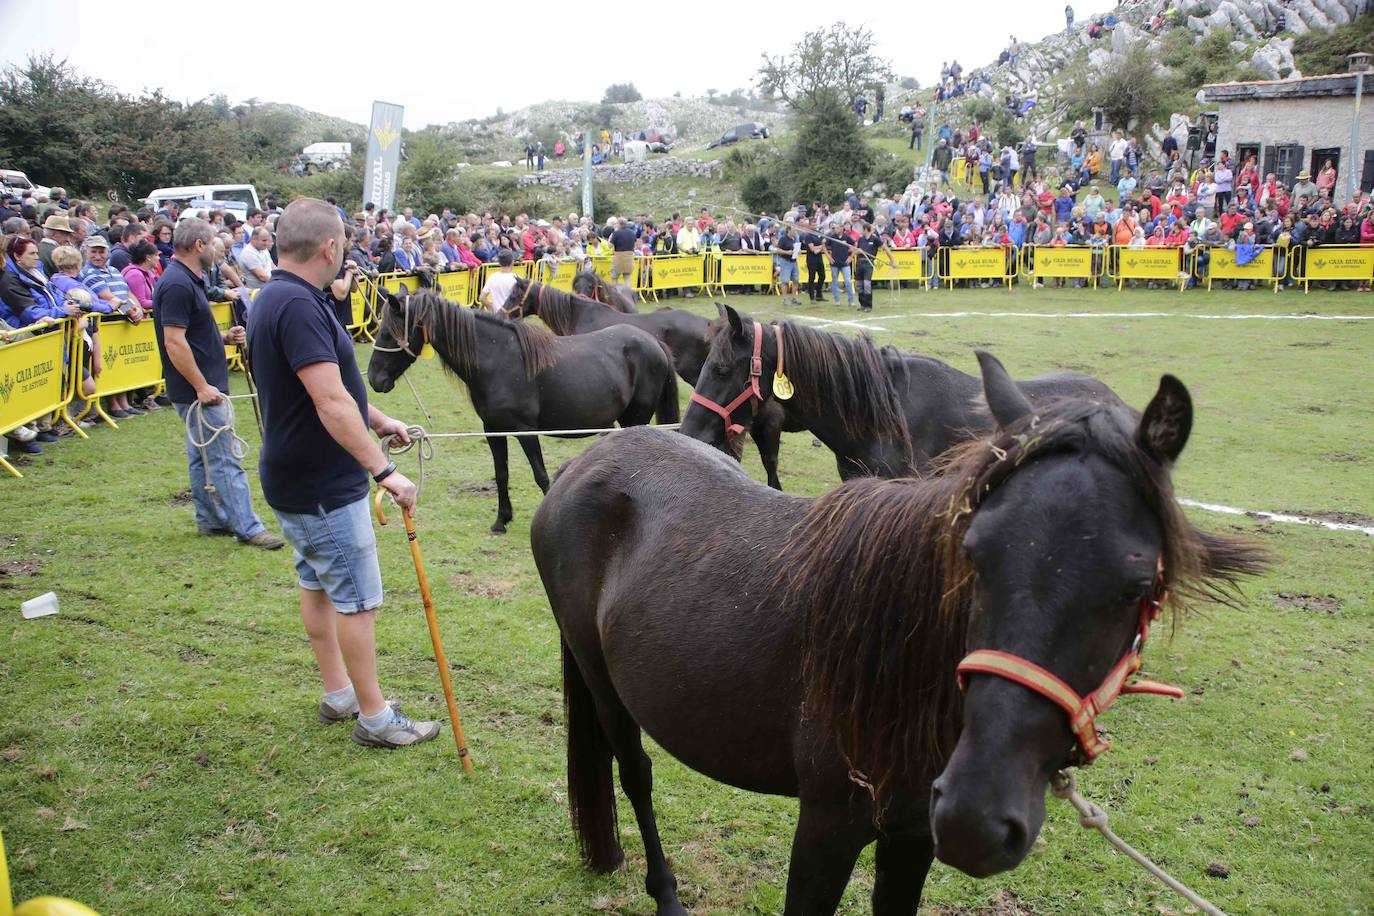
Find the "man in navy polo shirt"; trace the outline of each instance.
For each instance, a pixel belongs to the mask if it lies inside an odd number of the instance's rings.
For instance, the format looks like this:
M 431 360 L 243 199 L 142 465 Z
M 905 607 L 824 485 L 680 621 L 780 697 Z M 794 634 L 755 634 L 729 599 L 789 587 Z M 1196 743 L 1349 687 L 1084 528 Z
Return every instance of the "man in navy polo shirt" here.
M 154 326 L 168 397 L 187 426 L 186 439 L 190 481 L 198 531 L 204 535 L 232 535 L 245 544 L 269 550 L 280 549 L 284 542 L 267 531 L 253 509 L 247 477 L 234 451 L 232 434 L 213 435 L 213 428 L 233 427 L 232 407 L 226 397 L 229 390 L 225 346 L 244 342 L 244 328 L 235 326 L 227 333 L 221 332 L 209 305 L 203 271 L 214 265 L 213 229 L 206 220 L 185 219 L 176 227 L 173 238 L 174 253 L 153 294 Z
M 302 620 L 318 663 L 325 691 L 318 717 L 328 723 L 358 720 L 352 738 L 365 746 L 396 748 L 430 740 L 439 733 L 439 722 L 414 722 L 384 701 L 376 674 L 375 618 L 384 596 L 368 499 L 370 476 L 404 508 L 415 505 L 416 487 L 401 474 L 367 430 L 408 443 L 407 426 L 369 405 L 351 340 L 331 311 L 323 288 L 336 278 L 346 251 L 344 227 L 335 208 L 320 199 L 302 198 L 290 203 L 276 225 L 279 266 L 254 300 L 248 338 L 265 428 L 259 471 L 264 494 L 295 550 Z

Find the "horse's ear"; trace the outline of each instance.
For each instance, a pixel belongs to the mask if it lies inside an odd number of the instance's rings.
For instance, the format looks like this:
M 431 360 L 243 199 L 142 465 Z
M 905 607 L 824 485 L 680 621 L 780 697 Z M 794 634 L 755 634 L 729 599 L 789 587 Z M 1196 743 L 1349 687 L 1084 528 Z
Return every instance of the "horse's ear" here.
M 1175 461 L 1185 446 L 1190 434 L 1193 415 L 1191 397 L 1182 382 L 1172 375 L 1166 374 L 1161 377 L 1159 388 L 1141 418 L 1137 433 L 1138 442 L 1149 453 L 1164 462 L 1171 463 Z
M 1029 401 L 1011 378 L 999 360 L 986 351 L 978 350 L 976 354 L 979 361 L 982 375 L 985 398 L 990 411 L 1001 429 L 1009 427 L 1019 420 L 1031 414 L 1033 409 Z
M 717 303 L 718 307 L 722 311 L 722 315 L 728 320 L 732 333 L 736 338 L 743 338 L 743 325 L 742 320 L 738 312 L 730 306 L 722 303 Z

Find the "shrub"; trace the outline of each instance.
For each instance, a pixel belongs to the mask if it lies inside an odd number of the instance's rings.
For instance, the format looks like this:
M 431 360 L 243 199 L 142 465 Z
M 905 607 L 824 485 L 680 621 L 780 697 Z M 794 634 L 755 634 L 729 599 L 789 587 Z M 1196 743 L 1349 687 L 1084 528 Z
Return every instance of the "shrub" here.
M 766 170 L 761 169 L 748 175 L 741 184 L 740 197 L 745 209 L 754 213 L 780 213 L 786 207 L 781 193 L 772 175 Z

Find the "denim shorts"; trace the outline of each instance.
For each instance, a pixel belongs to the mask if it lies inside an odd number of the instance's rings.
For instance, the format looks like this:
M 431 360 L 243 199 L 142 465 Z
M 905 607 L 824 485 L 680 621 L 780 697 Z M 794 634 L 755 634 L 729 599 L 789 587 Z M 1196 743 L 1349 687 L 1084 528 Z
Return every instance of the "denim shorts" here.
M 285 538 L 293 547 L 300 587 L 308 590 L 325 592 L 338 612 L 348 614 L 375 609 L 382 604 L 383 590 L 371 514 L 366 497 L 331 511 L 300 514 L 275 511 Z
M 795 260 L 790 260 L 780 257 L 777 258 L 778 272 L 778 284 L 796 283 L 798 280 L 798 266 Z

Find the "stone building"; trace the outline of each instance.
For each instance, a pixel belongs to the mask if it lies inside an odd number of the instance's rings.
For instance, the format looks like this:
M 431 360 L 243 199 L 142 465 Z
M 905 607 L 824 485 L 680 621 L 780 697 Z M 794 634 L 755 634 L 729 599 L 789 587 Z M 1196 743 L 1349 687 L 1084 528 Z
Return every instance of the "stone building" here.
M 1374 187 L 1374 97 L 1374 73 L 1366 73 L 1360 113 L 1359 151 L 1350 148 L 1356 78 L 1352 73 L 1272 81 L 1213 84 L 1202 87 L 1206 101 L 1219 111 L 1218 149 L 1229 150 L 1237 162 L 1244 162 L 1251 154 L 1258 157 L 1262 175 L 1273 172 L 1285 183 L 1291 184 L 1299 172 L 1306 170 L 1314 177 L 1329 158 L 1337 168 L 1336 196 L 1343 196 L 1348 168 L 1355 167 L 1358 185 L 1367 191 Z

